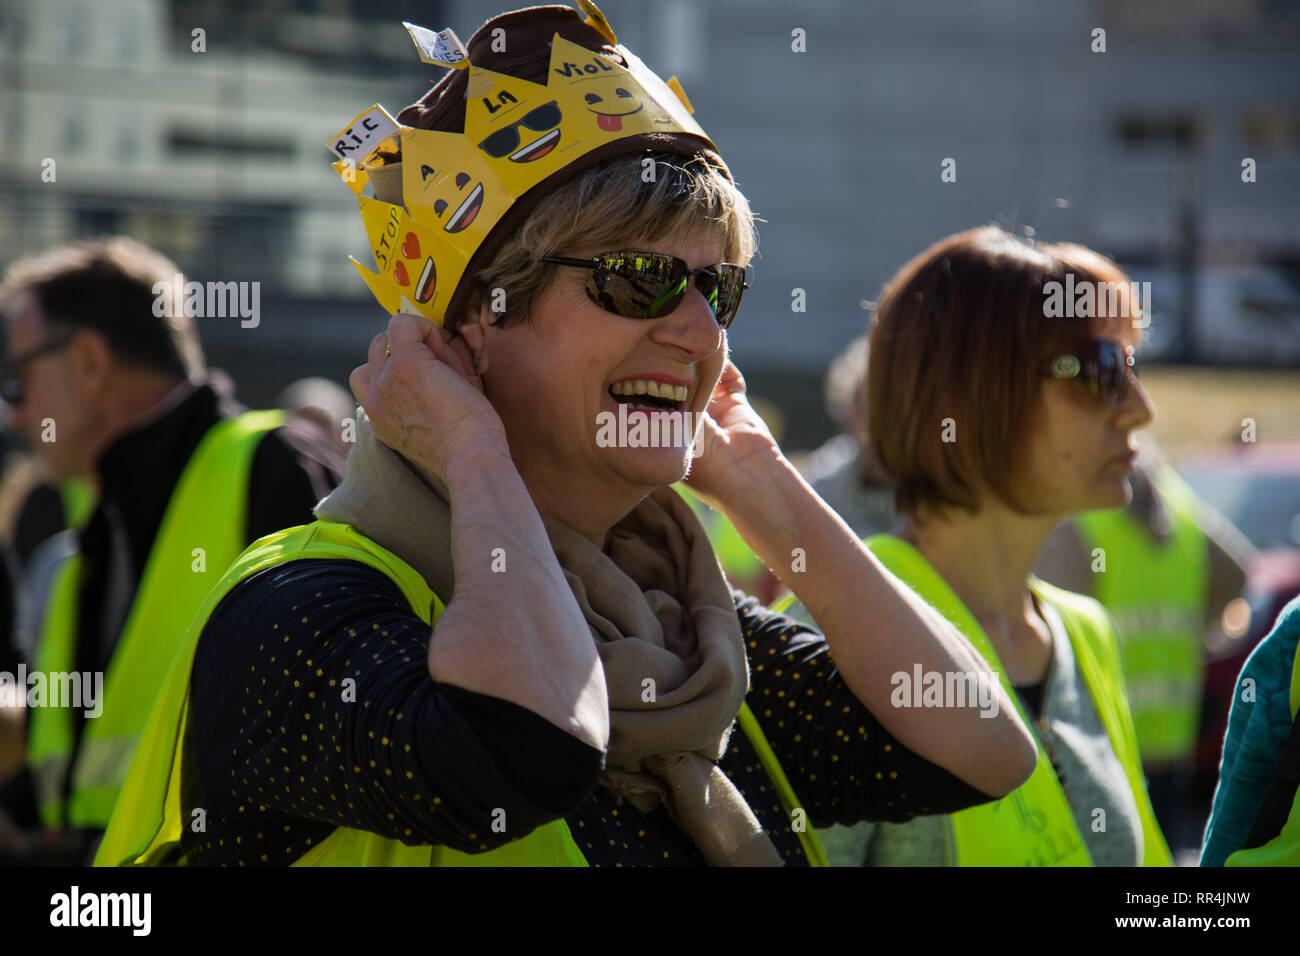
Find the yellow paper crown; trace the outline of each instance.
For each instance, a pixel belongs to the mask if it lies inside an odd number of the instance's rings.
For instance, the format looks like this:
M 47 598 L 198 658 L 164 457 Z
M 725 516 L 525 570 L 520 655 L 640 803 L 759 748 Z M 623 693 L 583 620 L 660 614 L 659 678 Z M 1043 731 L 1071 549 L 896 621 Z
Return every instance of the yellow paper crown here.
M 712 149 L 712 142 L 692 118 L 690 105 L 675 78 L 665 83 L 617 40 L 603 15 L 591 0 L 576 0 L 589 25 L 602 34 L 626 61 L 627 65 L 554 34 L 546 84 L 532 82 L 469 64 L 463 45 L 450 29 L 437 32 L 405 23 L 425 62 L 468 71 L 464 133 L 422 130 L 400 125 L 379 105 L 361 114 L 327 144 L 337 158 L 334 167 L 356 194 L 377 272 L 351 259 L 377 300 L 389 313 L 404 312 L 422 315 L 439 325 L 474 253 L 519 198 L 551 175 L 612 142 L 648 133 L 690 134 Z M 368 181 L 378 177 L 374 157 L 401 148 L 402 206 L 361 195 Z

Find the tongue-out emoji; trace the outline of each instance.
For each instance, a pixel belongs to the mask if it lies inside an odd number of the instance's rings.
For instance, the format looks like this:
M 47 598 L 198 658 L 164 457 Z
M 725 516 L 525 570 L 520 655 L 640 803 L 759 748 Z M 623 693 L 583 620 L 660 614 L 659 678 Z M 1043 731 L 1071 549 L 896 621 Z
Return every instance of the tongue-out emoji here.
M 597 108 L 597 104 L 605 105 L 605 98 L 591 91 L 584 96 L 590 111 L 595 114 L 598 127 L 604 132 L 617 132 L 622 130 L 624 117 L 640 112 L 644 106 L 627 90 L 621 87 L 614 90 L 615 98 L 607 105 L 621 107 L 616 111 L 607 111 Z M 629 109 L 624 107 L 630 107 L 634 102 L 636 107 Z
M 432 298 L 436 285 L 436 271 L 433 258 L 426 257 L 418 280 L 415 285 L 414 294 L 415 301 L 422 304 L 426 303 Z M 418 238 L 414 232 L 408 232 L 400 248 L 401 255 L 414 265 L 418 263 L 421 252 Z M 411 282 L 405 263 L 400 259 L 395 262 L 393 270 L 393 280 L 401 286 L 410 286 Z

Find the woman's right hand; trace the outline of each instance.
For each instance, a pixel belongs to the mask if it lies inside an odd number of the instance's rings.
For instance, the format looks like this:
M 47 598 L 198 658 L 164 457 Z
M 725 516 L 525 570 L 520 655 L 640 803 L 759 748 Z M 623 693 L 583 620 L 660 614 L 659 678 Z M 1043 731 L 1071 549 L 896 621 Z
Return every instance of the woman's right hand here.
M 377 439 L 428 470 L 439 480 L 446 481 L 449 463 L 458 457 L 485 451 L 509 453 L 502 421 L 486 397 L 465 341 L 422 317 L 401 313 L 392 316 L 387 332 L 378 334 L 369 345 L 368 363 L 353 370 L 349 380 L 353 395 L 366 411 Z

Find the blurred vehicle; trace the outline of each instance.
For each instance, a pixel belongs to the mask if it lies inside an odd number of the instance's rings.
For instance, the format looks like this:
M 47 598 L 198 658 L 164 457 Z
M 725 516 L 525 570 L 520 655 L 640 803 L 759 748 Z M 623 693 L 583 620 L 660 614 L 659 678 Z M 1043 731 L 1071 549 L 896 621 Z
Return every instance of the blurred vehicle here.
M 1294 367 L 1300 364 L 1300 277 L 1295 270 L 1274 263 L 1207 267 L 1198 271 L 1196 281 L 1195 361 L 1219 365 L 1279 366 Z M 1146 361 L 1168 360 L 1176 355 L 1181 341 L 1184 310 L 1180 277 L 1173 267 L 1141 264 L 1124 266 L 1134 283 L 1150 282 L 1150 303 L 1144 302 L 1153 320 L 1144 335 L 1142 354 Z
M 1300 287 L 1293 272 L 1279 267 L 1257 265 L 1205 270 L 1197 281 L 1197 337 L 1202 356 L 1212 362 L 1233 365 L 1300 365 Z
M 1271 629 L 1282 607 L 1300 592 L 1300 438 L 1244 444 L 1179 468 L 1180 472 L 1194 491 L 1232 521 L 1259 551 L 1248 570 L 1244 594 L 1225 609 L 1219 633 L 1207 636 L 1208 657 L 1204 704 L 1195 762 L 1197 799 L 1212 800 L 1227 720 L 1237 678 L 1249 653 Z

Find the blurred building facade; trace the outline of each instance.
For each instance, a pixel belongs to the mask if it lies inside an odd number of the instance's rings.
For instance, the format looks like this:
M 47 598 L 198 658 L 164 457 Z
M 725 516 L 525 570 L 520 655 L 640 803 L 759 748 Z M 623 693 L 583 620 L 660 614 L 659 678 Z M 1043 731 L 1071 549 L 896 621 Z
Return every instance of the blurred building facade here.
M 1293 278 L 1300 251 L 1300 7 L 1285 0 L 1084 0 L 1050 3 L 944 0 L 886 5 L 807 0 L 794 8 L 777 0 L 606 0 L 601 4 L 619 35 L 662 75 L 677 74 L 761 218 L 760 256 L 731 344 L 753 387 L 784 405 L 794 447 L 811 445 L 828 431 L 817 384 L 827 360 L 863 329 L 882 282 L 901 264 L 941 235 L 990 221 L 1095 245 L 1151 281 L 1159 320 L 1151 343 L 1170 358 L 1264 362 L 1300 357 L 1300 324 Z M 280 373 L 345 375 L 383 320 L 346 258 L 368 254 L 354 204 L 329 167 L 324 141 L 361 110 L 378 101 L 394 112 L 423 93 L 440 72 L 420 64 L 399 20 L 454 27 L 464 38 L 506 0 L 239 0 L 0 0 L 0 265 L 25 250 L 85 235 L 124 231 L 165 250 L 197 279 L 262 281 L 264 318 L 256 330 L 216 318 L 202 321 L 204 340 L 247 383 Z M 1266 345 L 1234 353 L 1220 335 L 1244 295 Z M 56 182 L 41 181 L 46 159 L 56 162 Z M 1254 160 L 1254 183 L 1241 179 L 1246 158 Z M 955 182 L 940 177 L 946 159 L 954 160 Z M 195 52 L 195 28 L 205 30 L 205 52 Z

